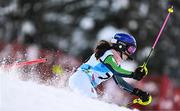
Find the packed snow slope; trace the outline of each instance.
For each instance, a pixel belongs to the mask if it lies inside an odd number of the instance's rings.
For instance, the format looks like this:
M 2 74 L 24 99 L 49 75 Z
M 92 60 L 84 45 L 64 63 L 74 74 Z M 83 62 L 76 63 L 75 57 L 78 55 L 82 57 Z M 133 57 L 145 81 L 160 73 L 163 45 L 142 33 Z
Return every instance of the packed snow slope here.
M 1 69 L 0 70 L 0 111 L 131 111 L 131 110 L 124 107 L 120 107 L 114 104 L 105 103 L 105 102 L 98 100 L 92 99 L 78 95 L 73 93 L 67 88 L 56 88 L 52 86 L 47 86 L 43 84 L 39 84 L 33 81 L 23 81 L 19 79 L 18 78 L 18 72 L 14 71 L 12 71 L 6 72 Z

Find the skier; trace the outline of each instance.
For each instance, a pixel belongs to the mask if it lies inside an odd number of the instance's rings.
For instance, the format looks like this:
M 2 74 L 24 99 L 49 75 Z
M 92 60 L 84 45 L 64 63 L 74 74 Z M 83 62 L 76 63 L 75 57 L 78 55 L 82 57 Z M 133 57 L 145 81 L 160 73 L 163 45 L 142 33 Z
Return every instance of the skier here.
M 135 71 L 134 72 L 128 71 L 124 69 L 120 66 L 122 60 L 128 60 L 128 59 L 132 60 L 132 59 L 131 55 L 135 53 L 136 49 L 136 42 L 135 38 L 131 35 L 127 33 L 119 33 L 115 34 L 110 43 L 104 40 L 101 40 L 94 50 L 94 52 L 88 60 L 80 66 L 77 70 L 69 79 L 69 87 L 74 91 L 93 98 L 97 98 L 99 96 L 98 95 L 95 89 L 98 85 L 104 81 L 106 81 L 111 78 L 115 79 L 116 84 L 131 94 L 138 96 L 140 98 L 133 100 L 135 101 L 139 101 L 138 103 L 143 105 L 147 105 L 151 103 L 152 99 L 152 98 L 149 93 L 146 92 L 141 90 L 142 89 L 135 88 L 126 82 L 123 78 L 132 78 L 139 81 L 140 80 L 145 76 L 147 75 L 148 71 L 146 67 L 141 66 L 137 67 Z

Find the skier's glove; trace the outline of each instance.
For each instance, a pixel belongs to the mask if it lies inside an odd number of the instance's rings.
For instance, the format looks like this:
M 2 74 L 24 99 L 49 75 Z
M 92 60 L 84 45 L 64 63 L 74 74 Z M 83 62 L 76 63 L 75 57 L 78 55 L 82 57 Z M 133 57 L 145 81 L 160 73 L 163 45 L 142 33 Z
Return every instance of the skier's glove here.
M 141 65 L 143 66 L 138 66 L 140 67 L 136 68 L 135 72 L 132 73 L 133 77 L 133 79 L 135 79 L 139 81 L 140 80 L 145 76 L 148 74 L 148 70 L 146 66 L 147 65 Z
M 134 88 L 133 92 L 131 93 L 139 97 L 138 99 L 134 99 L 133 102 L 134 104 L 138 103 L 136 104 L 145 105 L 149 105 L 152 101 L 152 96 L 148 93 L 141 90 L 137 88 Z

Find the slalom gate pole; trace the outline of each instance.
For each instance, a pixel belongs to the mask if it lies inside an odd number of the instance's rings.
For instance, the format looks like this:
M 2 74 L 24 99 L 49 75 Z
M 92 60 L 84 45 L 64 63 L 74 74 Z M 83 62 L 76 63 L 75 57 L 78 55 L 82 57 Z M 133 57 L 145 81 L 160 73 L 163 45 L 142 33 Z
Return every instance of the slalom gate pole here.
M 8 68 L 15 67 L 15 68 L 22 67 L 28 65 L 32 65 L 46 62 L 48 60 L 45 58 L 42 58 L 38 59 L 27 61 L 20 62 L 11 64 L 3 65 L 4 68 Z
M 163 25 L 162 25 L 157 37 L 156 38 L 156 39 L 154 43 L 148 56 L 146 60 L 143 65 L 144 68 L 148 63 L 151 55 L 152 55 L 152 51 L 153 52 L 156 45 L 159 40 L 160 37 L 166 25 L 168 20 L 169 20 L 171 13 L 173 13 L 174 12 L 172 3 L 169 9 L 168 7 L 168 13 L 163 23 Z

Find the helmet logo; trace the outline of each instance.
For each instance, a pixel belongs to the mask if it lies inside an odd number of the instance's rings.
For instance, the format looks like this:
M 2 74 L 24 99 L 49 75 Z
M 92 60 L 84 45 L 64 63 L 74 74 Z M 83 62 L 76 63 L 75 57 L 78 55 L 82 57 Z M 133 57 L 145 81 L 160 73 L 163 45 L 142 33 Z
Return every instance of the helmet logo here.
M 120 44 L 124 46 L 126 46 L 126 44 L 124 42 L 118 41 L 118 44 Z

